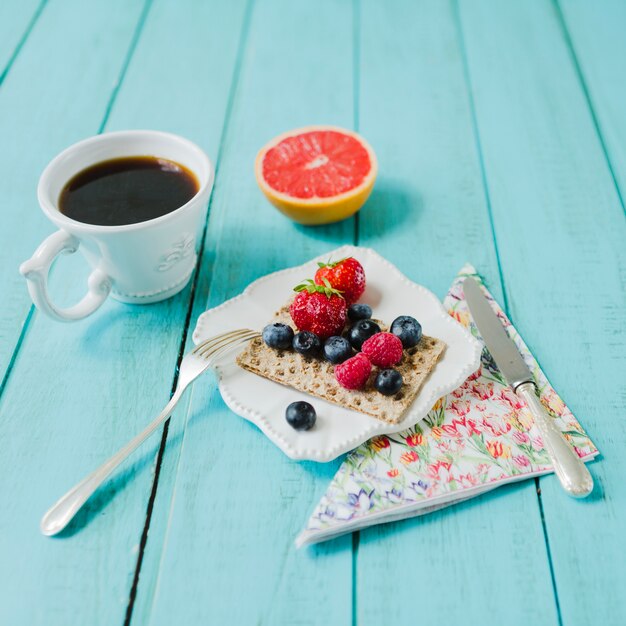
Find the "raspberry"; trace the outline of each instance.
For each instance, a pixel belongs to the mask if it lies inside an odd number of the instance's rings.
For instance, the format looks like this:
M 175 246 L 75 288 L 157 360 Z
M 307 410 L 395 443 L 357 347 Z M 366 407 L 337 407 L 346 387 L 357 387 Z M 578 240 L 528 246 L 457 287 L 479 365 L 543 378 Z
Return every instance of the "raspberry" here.
M 403 349 L 402 341 L 394 334 L 385 332 L 381 332 L 374 335 L 365 341 L 362 345 L 362 353 L 366 355 L 373 365 L 383 368 L 388 368 L 399 363 L 402 359 Z
M 368 358 L 363 353 L 359 353 L 335 367 L 335 376 L 340 385 L 345 388 L 353 390 L 362 388 L 367 381 L 371 372 L 371 364 Z

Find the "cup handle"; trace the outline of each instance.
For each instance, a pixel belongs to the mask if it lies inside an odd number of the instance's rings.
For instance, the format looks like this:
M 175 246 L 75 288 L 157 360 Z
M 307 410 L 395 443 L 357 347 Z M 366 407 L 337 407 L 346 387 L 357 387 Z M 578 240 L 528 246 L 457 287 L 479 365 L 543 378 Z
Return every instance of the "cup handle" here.
M 59 230 L 44 240 L 30 259 L 21 264 L 19 271 L 26 278 L 30 295 L 37 308 L 55 320 L 66 322 L 78 320 L 87 317 L 100 307 L 109 295 L 112 285 L 111 278 L 100 269 L 95 269 L 88 278 L 88 292 L 77 305 L 67 308 L 61 308 L 54 305 L 50 300 L 47 287 L 48 275 L 51 267 L 57 256 L 62 253 L 75 253 L 78 249 L 80 242 L 76 237 L 65 231 Z

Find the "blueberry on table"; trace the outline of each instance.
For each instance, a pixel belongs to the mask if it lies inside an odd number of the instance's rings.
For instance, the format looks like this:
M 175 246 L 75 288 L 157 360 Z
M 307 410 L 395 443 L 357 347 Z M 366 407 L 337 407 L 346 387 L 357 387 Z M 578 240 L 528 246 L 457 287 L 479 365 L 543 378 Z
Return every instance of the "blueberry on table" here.
M 339 336 L 332 336 L 326 340 L 323 350 L 324 356 L 326 360 L 335 365 L 342 363 L 353 355 L 352 347 L 350 343 L 346 338 Z
M 293 349 L 300 354 L 311 357 L 318 355 L 320 353 L 322 346 L 320 338 L 312 332 L 308 331 L 302 331 L 295 334 L 292 343 Z
M 397 317 L 392 323 L 390 330 L 390 332 L 399 337 L 402 342 L 404 348 L 409 348 L 418 344 L 422 336 L 422 328 L 420 323 L 414 318 L 406 315 Z
M 399 391 L 403 383 L 402 375 L 396 370 L 392 369 L 384 369 L 379 372 L 376 377 L 374 383 L 375 388 L 381 393 L 385 395 L 393 395 Z
M 294 336 L 294 332 L 290 326 L 280 323 L 273 323 L 264 327 L 262 334 L 263 341 L 270 347 L 272 348 L 285 350 L 291 347 Z
M 356 322 L 348 332 L 348 338 L 351 344 L 356 350 L 360 350 L 364 342 L 373 335 L 381 332 L 379 325 L 371 319 L 364 319 Z
M 316 412 L 314 408 L 310 403 L 303 401 L 297 401 L 288 405 L 286 412 L 286 419 L 290 426 L 299 431 L 310 430 L 314 425 L 316 421 Z
M 348 318 L 352 321 L 357 321 L 371 318 L 372 314 L 372 309 L 369 305 L 365 304 L 354 304 L 349 307 L 347 312 Z

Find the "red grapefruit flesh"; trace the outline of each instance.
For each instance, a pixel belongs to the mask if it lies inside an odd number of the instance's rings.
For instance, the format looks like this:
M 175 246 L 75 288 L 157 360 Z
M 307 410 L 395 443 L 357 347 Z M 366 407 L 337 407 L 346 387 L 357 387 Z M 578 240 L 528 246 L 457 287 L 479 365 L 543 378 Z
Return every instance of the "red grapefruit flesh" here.
M 296 221 L 307 224 L 320 224 L 344 219 L 357 211 L 369 196 L 376 176 L 377 166 L 374 152 L 364 139 L 355 133 L 334 127 L 310 127 L 289 132 L 276 138 L 261 150 L 257 158 L 255 171 L 258 183 L 268 199 L 284 213 Z

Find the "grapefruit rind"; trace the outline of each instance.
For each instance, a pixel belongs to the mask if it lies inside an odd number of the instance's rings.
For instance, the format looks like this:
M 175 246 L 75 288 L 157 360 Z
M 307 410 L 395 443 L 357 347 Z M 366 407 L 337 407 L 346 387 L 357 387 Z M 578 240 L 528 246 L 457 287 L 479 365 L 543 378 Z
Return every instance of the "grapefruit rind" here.
M 255 174 L 257 182 L 262 191 L 267 198 L 275 207 L 292 220 L 305 225 L 318 225 L 341 221 L 353 215 L 361 208 L 368 198 L 372 190 L 377 174 L 377 161 L 374 151 L 367 141 L 357 133 L 336 126 L 309 126 L 292 130 L 275 137 L 259 151 L 255 160 Z M 353 137 L 364 147 L 368 154 L 371 166 L 370 170 L 362 182 L 354 188 L 346 192 L 328 197 L 298 198 L 278 191 L 269 186 L 263 176 L 262 165 L 265 154 L 272 148 L 287 138 L 314 131 L 333 131 Z

